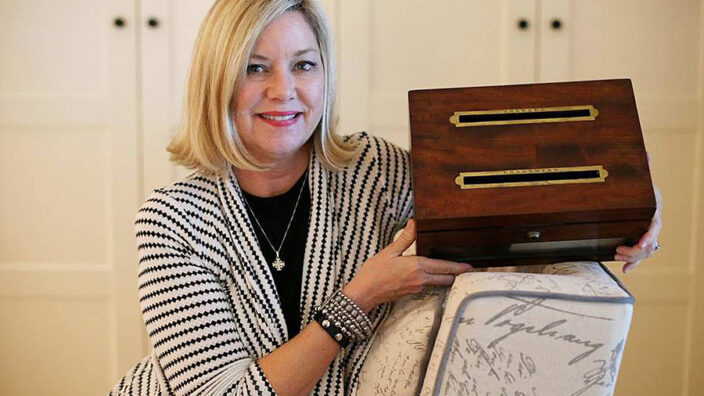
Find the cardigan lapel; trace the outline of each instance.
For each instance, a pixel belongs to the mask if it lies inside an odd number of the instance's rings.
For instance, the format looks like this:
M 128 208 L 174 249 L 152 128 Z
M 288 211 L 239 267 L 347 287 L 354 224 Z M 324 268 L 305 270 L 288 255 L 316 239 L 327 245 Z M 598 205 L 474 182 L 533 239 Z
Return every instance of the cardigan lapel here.
M 310 220 L 305 252 L 301 291 L 300 307 L 302 320 L 301 329 L 311 320 L 316 307 L 320 306 L 333 291 L 337 280 L 340 267 L 340 258 L 338 250 L 335 248 L 338 240 L 338 232 L 337 225 L 334 219 L 334 204 L 332 180 L 333 172 L 324 168 L 313 149 L 311 156 L 308 175 L 311 197 L 311 207 Z
M 228 249 L 232 257 L 235 279 L 243 279 L 244 291 L 241 283 L 235 292 L 240 298 L 241 306 L 247 313 L 247 320 L 256 325 L 255 333 L 262 334 L 264 338 L 254 343 L 259 350 L 257 352 L 261 355 L 269 352 L 285 342 L 288 337 L 285 319 L 271 271 L 264 257 L 245 207 L 242 194 L 234 173 L 230 170 L 226 178 L 222 178 L 218 184 L 218 188 L 223 206 L 223 210 L 230 225 L 233 243 Z

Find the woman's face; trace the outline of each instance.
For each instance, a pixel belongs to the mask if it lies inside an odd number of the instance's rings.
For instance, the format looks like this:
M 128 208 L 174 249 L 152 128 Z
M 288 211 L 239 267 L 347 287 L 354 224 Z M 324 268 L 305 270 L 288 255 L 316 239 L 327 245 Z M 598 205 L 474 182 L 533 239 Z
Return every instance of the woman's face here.
M 258 160 L 266 162 L 278 161 L 293 157 L 309 139 L 321 118 L 323 109 L 325 76 L 315 34 L 302 13 L 296 11 L 285 13 L 273 21 L 260 36 L 249 60 L 245 80 L 236 96 L 233 118 L 237 132 L 248 151 Z

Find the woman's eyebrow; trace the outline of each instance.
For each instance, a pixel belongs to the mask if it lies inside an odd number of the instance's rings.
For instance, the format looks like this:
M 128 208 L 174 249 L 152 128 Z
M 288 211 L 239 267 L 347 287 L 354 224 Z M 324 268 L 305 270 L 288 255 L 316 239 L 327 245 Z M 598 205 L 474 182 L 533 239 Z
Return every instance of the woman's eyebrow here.
M 309 52 L 318 52 L 317 49 L 311 48 L 307 49 L 300 50 L 295 53 L 294 52 L 294 56 L 300 56 Z
M 293 54 L 295 56 L 293 57 L 298 57 L 310 52 L 315 52 L 316 54 L 319 50 L 312 48 L 307 48 L 309 49 L 304 49 L 297 51 Z M 262 55 L 258 54 L 251 54 L 251 59 L 256 60 L 267 61 L 270 60 L 266 57 Z

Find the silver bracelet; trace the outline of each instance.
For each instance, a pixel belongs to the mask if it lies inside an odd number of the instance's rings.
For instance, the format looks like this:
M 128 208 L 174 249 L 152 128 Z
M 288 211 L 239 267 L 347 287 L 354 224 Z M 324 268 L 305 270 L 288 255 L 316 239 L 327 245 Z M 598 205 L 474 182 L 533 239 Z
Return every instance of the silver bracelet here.
M 332 299 L 331 304 L 335 307 L 335 311 L 340 313 L 342 322 L 347 330 L 353 333 L 356 339 L 361 339 L 365 338 L 365 333 L 357 322 L 348 308 L 343 307 L 338 299 Z
M 352 313 L 352 311 L 356 312 L 356 321 L 362 325 L 360 327 L 364 329 L 366 336 L 370 336 L 372 329 L 372 324 L 368 316 L 364 312 L 357 304 L 344 294 L 340 291 L 336 292 L 340 297 L 340 298 L 346 302 L 345 308 L 348 312 Z M 348 308 L 352 306 L 352 309 Z

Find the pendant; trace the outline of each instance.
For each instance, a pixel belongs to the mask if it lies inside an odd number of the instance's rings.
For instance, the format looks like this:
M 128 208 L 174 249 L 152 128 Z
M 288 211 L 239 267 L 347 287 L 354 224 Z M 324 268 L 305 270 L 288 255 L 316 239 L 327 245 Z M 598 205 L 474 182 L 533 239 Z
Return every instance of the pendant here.
M 285 266 L 285 265 L 284 261 L 282 261 L 277 252 L 277 256 L 275 260 L 272 264 L 272 266 L 278 271 L 282 271 Z

